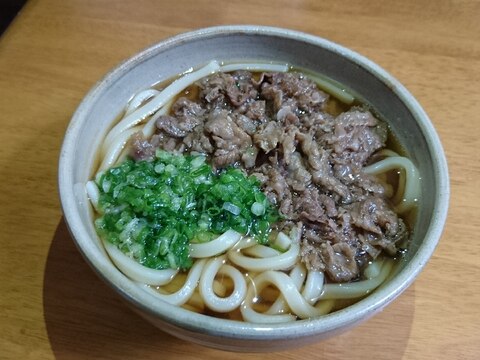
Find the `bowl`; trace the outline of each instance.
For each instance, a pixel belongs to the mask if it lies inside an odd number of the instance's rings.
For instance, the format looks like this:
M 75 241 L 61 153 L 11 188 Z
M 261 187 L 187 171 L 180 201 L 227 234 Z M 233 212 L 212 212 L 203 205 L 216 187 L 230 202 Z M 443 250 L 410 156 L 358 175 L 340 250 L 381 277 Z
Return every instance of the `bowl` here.
M 64 216 L 77 247 L 90 266 L 105 282 L 128 302 L 134 310 L 161 330 L 183 339 L 211 347 L 233 351 L 274 351 L 300 346 L 329 337 L 346 330 L 379 312 L 397 297 L 411 284 L 430 258 L 440 238 L 448 210 L 449 188 L 447 165 L 440 141 L 428 117 L 414 97 L 395 79 L 377 65 L 357 53 L 324 39 L 303 33 L 279 28 L 252 26 L 224 26 L 197 30 L 170 38 L 148 48 L 121 64 L 98 82 L 83 100 L 71 119 L 60 154 L 59 171 L 59 190 Z M 207 63 L 213 59 L 228 62 L 259 60 L 286 63 L 322 74 L 344 85 L 372 105 L 384 117 L 418 169 L 422 179 L 422 197 L 418 207 L 414 230 L 407 255 L 390 278 L 380 287 L 362 300 L 350 306 L 322 317 L 282 324 L 262 325 L 210 317 L 170 305 L 141 290 L 115 267 L 109 259 L 93 227 L 92 212 L 84 188 L 85 184 L 91 177 L 100 141 L 133 94 L 163 80 Z

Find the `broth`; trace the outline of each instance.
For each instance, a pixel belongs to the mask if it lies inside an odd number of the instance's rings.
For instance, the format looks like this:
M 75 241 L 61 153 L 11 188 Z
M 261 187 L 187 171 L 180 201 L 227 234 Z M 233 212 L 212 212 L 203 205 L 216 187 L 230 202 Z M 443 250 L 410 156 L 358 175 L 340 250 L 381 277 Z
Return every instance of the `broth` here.
M 243 318 L 239 306 L 231 311 L 221 312 L 212 310 L 202 302 L 200 293 L 195 292 L 190 299 L 181 306 L 187 309 L 217 317 L 239 320 Z M 330 98 L 326 102 L 324 110 L 333 117 L 337 117 L 353 108 L 362 111 L 370 111 L 375 114 L 374 110 L 367 104 L 361 103 L 356 96 L 354 101 L 350 106 L 330 94 Z M 257 312 L 267 312 L 279 298 L 281 293 L 278 289 L 270 285 L 256 294 L 252 302 L 252 309 Z M 235 292 L 234 283 L 228 275 L 217 274 L 214 279 L 214 293 L 220 297 L 229 297 Z M 172 294 L 180 291 L 187 280 L 187 273 L 180 273 L 172 282 L 164 286 L 150 286 L 160 294 Z M 198 102 L 202 89 L 198 81 L 187 87 L 174 96 L 172 103 L 174 104 L 184 98 L 192 102 Z M 383 173 L 377 177 L 383 183 L 393 188 L 395 193 L 400 184 L 399 169 L 394 169 Z M 387 127 L 387 136 L 385 148 L 393 151 L 401 157 L 406 157 L 406 153 L 388 126 Z M 355 298 L 340 298 L 332 301 L 330 311 L 336 311 L 352 304 L 366 296 L 374 290 L 369 290 Z M 415 218 L 415 205 L 409 210 L 398 216 L 404 221 L 409 232 L 413 231 L 413 225 Z M 257 274 L 236 264 L 228 259 L 224 259 L 223 264 L 234 266 L 241 272 L 249 285 Z M 352 279 L 351 283 L 369 282 L 369 278 L 364 275 L 364 270 L 368 264 L 363 264 L 360 275 Z M 408 235 L 400 245 L 400 251 L 390 259 L 397 262 L 404 252 L 403 248 L 408 248 Z M 177 78 L 154 85 L 155 90 L 160 91 L 164 89 Z M 381 255 L 375 261 L 384 265 L 390 261 L 388 257 Z M 255 72 L 252 77 L 256 83 L 263 78 L 262 72 Z M 325 276 L 325 284 L 336 285 L 337 281 Z M 372 164 L 389 156 L 372 156 Z M 119 158 L 123 160 L 131 149 L 127 147 Z M 270 239 L 274 238 L 284 228 L 280 228 L 271 234 Z M 176 116 L 172 106 L 167 114 L 172 117 Z M 276 113 L 267 114 L 273 110 L 269 107 L 265 112 L 270 118 Z M 98 168 L 100 155 L 97 156 L 95 168 Z M 307 147 L 300 140 L 296 146 Z M 124 117 L 122 113 L 118 118 L 117 124 Z M 235 161 L 232 165 L 239 166 L 240 161 Z M 299 70 L 290 68 L 291 73 Z M 268 155 L 262 161 L 268 162 Z M 284 310 L 277 314 L 282 314 L 287 311 Z M 332 198 L 338 195 L 333 192 Z M 149 122 L 150 116 L 145 122 Z M 330 300 L 319 300 L 325 302 Z M 187 148 L 187 152 L 192 150 Z M 304 164 L 308 161 L 304 159 Z M 292 225 L 287 225 L 287 229 Z M 334 81 L 330 82 L 336 85 Z M 148 104 L 149 100 L 144 103 Z M 388 278 L 388 274 L 384 276 Z

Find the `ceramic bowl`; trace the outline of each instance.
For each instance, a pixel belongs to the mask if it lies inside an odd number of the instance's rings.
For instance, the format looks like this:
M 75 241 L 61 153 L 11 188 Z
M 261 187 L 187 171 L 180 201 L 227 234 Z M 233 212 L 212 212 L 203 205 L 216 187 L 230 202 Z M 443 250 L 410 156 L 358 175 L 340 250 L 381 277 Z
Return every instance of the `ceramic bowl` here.
M 60 156 L 59 173 L 59 189 L 64 215 L 76 245 L 86 260 L 99 276 L 131 305 L 133 309 L 160 329 L 180 338 L 216 348 L 235 351 L 274 351 L 303 345 L 323 339 L 346 330 L 377 313 L 403 292 L 414 280 L 430 258 L 439 240 L 447 214 L 449 191 L 447 165 L 439 139 L 429 119 L 417 101 L 399 82 L 373 62 L 354 52 L 324 39 L 303 33 L 277 28 L 250 26 L 226 26 L 203 29 L 183 34 L 163 41 L 141 52 L 118 66 L 93 87 L 77 109 L 67 130 Z M 92 221 L 92 212 L 83 186 L 91 177 L 96 158 L 96 150 L 105 134 L 133 94 L 153 84 L 207 63 L 213 59 L 226 62 L 256 60 L 286 63 L 323 74 L 343 84 L 373 106 L 385 118 L 412 160 L 418 167 L 422 180 L 422 194 L 412 239 L 406 259 L 398 266 L 394 275 L 372 294 L 351 306 L 322 317 L 282 324 L 263 325 L 220 319 L 198 314 L 168 304 L 139 289 L 110 262 L 95 232 Z

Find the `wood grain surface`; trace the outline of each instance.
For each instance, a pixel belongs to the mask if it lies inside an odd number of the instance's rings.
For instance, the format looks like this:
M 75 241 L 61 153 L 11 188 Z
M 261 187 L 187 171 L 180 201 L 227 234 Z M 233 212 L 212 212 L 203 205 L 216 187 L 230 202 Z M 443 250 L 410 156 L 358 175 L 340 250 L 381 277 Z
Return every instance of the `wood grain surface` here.
M 0 40 L 0 177 L 2 186 L 0 197 L 0 359 L 11 359 L 351 359 L 478 359 L 480 355 L 480 211 L 480 164 L 478 155 L 480 147 L 480 2 L 467 0 L 347 1 L 284 0 L 276 1 L 140 0 L 136 1 L 92 0 L 30 0 Z M 384 311 L 359 327 L 329 340 L 295 350 L 263 355 L 228 353 L 197 346 L 164 334 L 134 314 L 88 267 L 74 246 L 63 219 L 57 193 L 57 161 L 64 131 L 74 110 L 90 87 L 111 68 L 146 46 L 183 31 L 220 24 L 262 24 L 296 29 L 327 38 L 357 51 L 373 60 L 400 80 L 417 98 L 430 116 L 443 142 L 449 163 L 452 192 L 448 221 L 441 241 L 433 257 L 414 285 Z

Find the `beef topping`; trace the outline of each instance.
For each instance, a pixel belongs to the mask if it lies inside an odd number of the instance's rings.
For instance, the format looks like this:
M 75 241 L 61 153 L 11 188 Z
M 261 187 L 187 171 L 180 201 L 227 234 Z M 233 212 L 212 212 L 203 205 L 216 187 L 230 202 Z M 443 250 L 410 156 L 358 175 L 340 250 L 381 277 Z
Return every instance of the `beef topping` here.
M 364 173 L 362 169 L 376 152 L 385 146 L 387 134 L 386 125 L 365 108 L 354 107 L 336 116 L 325 111 L 329 96 L 317 88 L 316 84 L 300 73 L 272 73 L 252 74 L 246 70 L 230 73 L 216 73 L 197 82 L 199 98 L 190 100 L 182 96 L 176 100 L 169 115 L 160 116 L 156 122 L 157 132 L 148 142 L 139 132 L 131 138 L 132 156 L 137 160 L 151 160 L 157 147 L 171 151 L 204 153 L 217 169 L 229 166 L 242 167 L 249 174 L 258 178 L 267 197 L 277 206 L 284 219 L 276 225 L 277 230 L 286 230 L 302 223 L 301 256 L 308 269 L 324 271 L 332 282 L 347 282 L 359 278 L 363 266 L 383 251 L 394 255 L 398 246 L 408 235 L 407 227 L 390 206 L 383 187 L 374 177 Z

